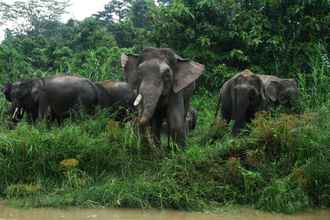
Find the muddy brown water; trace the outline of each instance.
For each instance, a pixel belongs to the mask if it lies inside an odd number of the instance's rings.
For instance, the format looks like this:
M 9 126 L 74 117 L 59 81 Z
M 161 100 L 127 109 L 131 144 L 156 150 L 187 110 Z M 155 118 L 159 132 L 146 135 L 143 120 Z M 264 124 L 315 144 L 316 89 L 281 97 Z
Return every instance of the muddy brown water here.
M 130 209 L 80 209 L 76 208 L 64 209 L 40 208 L 34 209 L 20 209 L 12 208 L 0 203 L 0 220 L 330 220 L 330 210 L 324 210 L 310 211 L 298 214 L 290 215 L 277 214 L 267 213 L 250 209 L 239 209 L 218 214 L 197 213 L 193 212 L 167 211 L 152 210 Z

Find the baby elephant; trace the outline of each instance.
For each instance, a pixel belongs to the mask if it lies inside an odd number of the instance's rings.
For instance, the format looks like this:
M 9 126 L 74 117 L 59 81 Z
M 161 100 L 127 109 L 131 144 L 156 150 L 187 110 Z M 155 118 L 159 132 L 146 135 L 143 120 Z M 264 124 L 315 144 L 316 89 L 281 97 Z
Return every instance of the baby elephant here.
M 220 95 L 218 103 L 217 112 L 218 110 L 217 117 L 221 114 L 225 121 L 229 123 L 232 120 L 234 120 L 234 125 L 232 131 L 234 135 L 237 135 L 241 129 L 245 127 L 246 123 L 251 121 L 251 120 L 255 115 L 262 103 L 264 98 L 263 89 L 263 85 L 262 81 L 258 76 L 254 74 L 249 70 L 244 70 L 225 82 L 220 91 Z

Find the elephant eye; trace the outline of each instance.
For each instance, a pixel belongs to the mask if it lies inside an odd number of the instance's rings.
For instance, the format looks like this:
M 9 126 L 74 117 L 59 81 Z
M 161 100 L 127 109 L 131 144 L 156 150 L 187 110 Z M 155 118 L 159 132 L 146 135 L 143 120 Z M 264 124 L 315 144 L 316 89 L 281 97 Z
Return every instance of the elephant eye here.
M 162 76 L 163 80 L 171 80 L 171 73 L 169 69 L 167 69 L 163 71 Z

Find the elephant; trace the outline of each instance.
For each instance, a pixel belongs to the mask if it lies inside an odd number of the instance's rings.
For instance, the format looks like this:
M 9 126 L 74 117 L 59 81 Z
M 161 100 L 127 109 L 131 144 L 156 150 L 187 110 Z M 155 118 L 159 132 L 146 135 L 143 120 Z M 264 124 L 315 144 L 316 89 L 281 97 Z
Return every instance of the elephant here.
M 60 122 L 71 113 L 76 111 L 82 108 L 88 112 L 93 112 L 95 107 L 99 101 L 99 90 L 93 82 L 83 77 L 73 76 L 58 75 L 37 79 L 24 80 L 6 84 L 3 91 L 6 98 L 12 105 L 9 111 L 12 115 L 12 121 L 19 121 L 23 116 L 24 112 L 27 112 L 28 121 L 34 122 L 38 119 L 42 119 L 49 117 L 53 120 Z
M 190 107 L 189 111 L 187 112 L 185 120 L 186 120 L 187 130 L 187 132 L 189 132 L 195 129 L 197 125 L 198 111 L 194 107 Z M 169 128 L 167 124 L 167 121 L 163 121 L 162 123 L 162 127 L 161 129 L 162 133 L 166 134 L 170 133 L 168 131 Z
M 130 114 L 134 114 L 137 109 L 133 107 L 133 103 L 137 95 L 127 82 L 119 81 L 107 80 L 99 81 L 95 83 L 99 88 L 105 90 L 104 95 L 100 98 L 101 102 L 99 105 L 104 108 L 112 107 L 111 111 L 118 113 L 115 115 L 117 120 L 122 121 L 128 118 Z M 197 122 L 197 116 L 198 112 L 195 108 L 191 107 L 186 115 L 186 121 L 188 125 L 188 129 L 191 130 L 195 129 Z M 163 126 L 164 129 L 168 127 L 166 121 Z
M 265 99 L 264 108 L 267 109 L 271 106 L 275 106 L 282 105 L 289 108 L 292 108 L 297 106 L 297 102 L 299 99 L 299 90 L 297 84 L 297 82 L 293 79 L 286 79 L 280 78 L 276 76 L 270 75 L 258 75 L 258 77 L 262 80 L 264 88 Z
M 115 119 L 119 121 L 126 121 L 126 119 L 129 119 L 130 114 L 133 114 L 135 110 L 133 103 L 136 97 L 136 93 L 132 90 L 127 82 L 121 81 L 106 80 L 102 81 L 99 81 L 95 83 L 99 91 L 99 103 L 98 103 L 101 108 L 111 108 L 111 112 L 115 112 Z
M 234 124 L 231 132 L 235 135 L 239 134 L 242 128 L 246 127 L 246 123 L 250 122 L 254 117 L 256 112 L 259 110 L 262 105 L 264 99 L 264 89 L 262 81 L 257 75 L 253 74 L 250 70 L 247 69 L 237 74 L 232 77 L 232 78 L 225 82 L 221 88 L 218 101 L 216 117 L 220 117 L 219 116 L 221 112 L 223 119 L 228 123 L 232 120 L 234 120 Z
M 160 132 L 163 120 L 168 124 L 169 135 L 175 143 L 182 147 L 186 147 L 186 142 L 187 128 L 186 117 L 187 113 L 190 109 L 190 102 L 195 86 L 195 82 L 204 71 L 204 65 L 191 60 L 182 58 L 169 48 L 146 48 L 138 55 L 121 54 L 121 62 L 125 79 L 133 90 L 138 94 L 133 104 L 138 108 L 138 124 L 142 132 L 144 137 L 146 137 L 146 129 L 150 130 L 153 144 L 160 145 Z

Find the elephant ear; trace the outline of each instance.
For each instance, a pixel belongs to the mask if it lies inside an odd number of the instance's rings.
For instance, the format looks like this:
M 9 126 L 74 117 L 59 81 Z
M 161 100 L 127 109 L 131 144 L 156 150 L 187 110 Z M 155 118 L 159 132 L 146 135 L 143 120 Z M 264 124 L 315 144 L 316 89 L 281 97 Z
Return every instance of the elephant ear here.
M 177 58 L 176 71 L 174 77 L 173 92 L 177 93 L 192 83 L 197 79 L 198 79 L 204 70 L 204 65 L 201 64 L 187 59 L 184 59 L 178 56 L 175 57 Z
M 137 74 L 138 62 L 138 56 L 134 55 L 128 55 L 123 53 L 121 56 L 121 65 L 123 69 L 123 72 L 125 80 L 132 88 L 135 88 L 136 83 L 138 78 Z
M 265 94 L 272 102 L 276 102 L 278 100 L 278 96 L 280 87 L 279 83 L 275 81 L 270 81 L 265 87 Z

